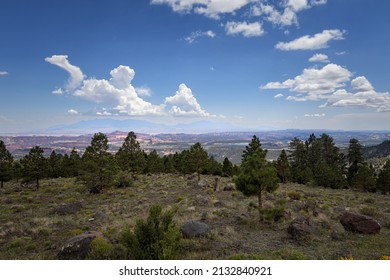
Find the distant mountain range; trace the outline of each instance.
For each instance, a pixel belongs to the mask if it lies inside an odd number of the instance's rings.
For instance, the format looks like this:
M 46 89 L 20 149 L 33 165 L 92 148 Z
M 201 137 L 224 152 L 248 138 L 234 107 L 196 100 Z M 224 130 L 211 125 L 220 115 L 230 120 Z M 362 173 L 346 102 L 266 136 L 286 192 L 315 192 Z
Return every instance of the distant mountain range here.
M 42 132 L 51 135 L 63 135 L 67 134 L 76 135 L 99 132 L 108 133 L 115 131 L 135 131 L 139 133 L 149 133 L 153 134 L 162 133 L 204 133 L 213 132 L 236 131 L 243 130 L 243 129 L 227 123 L 210 121 L 201 121 L 189 123 L 184 123 L 173 125 L 164 124 L 132 119 L 120 120 L 108 118 L 104 119 L 98 119 L 86 120 L 71 124 L 53 126 Z

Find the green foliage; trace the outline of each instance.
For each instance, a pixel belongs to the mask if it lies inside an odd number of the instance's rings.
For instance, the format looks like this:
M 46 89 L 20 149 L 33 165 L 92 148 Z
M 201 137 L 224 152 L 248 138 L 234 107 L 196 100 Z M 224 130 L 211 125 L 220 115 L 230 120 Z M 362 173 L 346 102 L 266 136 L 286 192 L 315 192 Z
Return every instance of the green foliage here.
M 153 205 L 149 210 L 149 215 L 146 221 L 144 220 L 138 220 L 133 231 L 128 228 L 125 229 L 122 234 L 121 243 L 127 248 L 128 258 L 133 259 L 151 260 L 176 259 L 180 250 L 181 242 L 181 235 L 180 230 L 173 220 L 173 217 L 177 210 L 177 207 L 164 212 L 163 211 L 160 205 Z
M 132 174 L 128 173 L 130 172 L 123 171 L 119 171 L 115 176 L 115 183 L 113 184 L 119 188 L 124 188 L 133 187 L 134 185 L 134 180 Z
M 254 134 L 251 140 L 251 141 L 248 146 L 246 146 L 244 151 L 243 152 L 242 158 L 242 162 L 246 160 L 247 158 L 248 157 L 253 154 L 253 153 L 259 149 L 261 149 L 261 144 L 259 138 L 255 135 Z
M 162 158 L 160 158 L 156 151 L 157 150 L 152 150 L 146 157 L 146 166 L 144 172 L 147 173 L 160 173 L 164 171 L 164 162 Z
M 390 160 L 388 160 L 383 167 L 379 173 L 377 183 L 377 187 L 382 193 L 386 193 L 390 192 Z
M 357 174 L 359 167 L 363 165 L 364 163 L 363 153 L 362 149 L 363 149 L 362 145 L 360 144 L 358 140 L 353 138 L 354 139 L 350 139 L 349 144 L 348 153 L 348 157 L 347 155 L 349 165 L 347 179 L 348 177 L 348 181 L 352 186 L 352 181 L 356 174 Z
M 38 146 L 34 146 L 36 147 L 31 148 L 28 155 L 21 159 L 22 168 L 23 176 L 24 180 L 29 181 L 35 180 L 36 184 L 36 187 L 39 188 L 39 180 L 45 177 L 47 173 L 47 161 L 45 157 L 43 155 L 44 152 L 42 148 Z
M 285 211 L 285 207 L 281 206 L 277 207 L 269 208 L 264 208 L 260 210 L 261 219 L 266 221 L 270 221 L 277 222 L 281 220 L 284 216 Z
M 144 152 L 141 150 L 139 142 L 137 140 L 136 134 L 132 131 L 130 131 L 124 141 L 121 147 L 116 154 L 116 159 L 120 168 L 125 171 L 129 171 L 133 173 L 139 173 L 143 171 L 146 163 L 145 156 Z
M 242 162 L 239 175 L 235 179 L 237 190 L 241 191 L 245 195 L 249 196 L 257 194 L 258 198 L 259 210 L 262 206 L 261 195 L 263 191 L 272 192 L 277 189 L 279 180 L 277 174 L 275 167 L 270 164 L 266 161 L 266 155 L 267 151 L 258 146 L 257 150 L 252 152 L 243 158 L 246 158 Z
M 356 173 L 355 172 L 352 178 L 351 176 L 350 183 L 351 187 L 370 192 L 375 192 L 376 190 L 376 184 L 375 171 L 371 168 L 365 164 L 358 167 Z
M 113 258 L 114 250 L 114 246 L 103 237 L 102 236 L 98 236 L 92 240 L 88 254 L 87 259 L 94 260 L 108 260 Z
M 11 154 L 7 149 L 3 141 L 1 139 L 0 142 L 0 178 L 1 188 L 3 188 L 3 183 L 9 181 L 12 177 L 12 168 L 13 158 Z
M 199 142 L 198 142 L 193 145 L 190 148 L 188 156 L 188 162 L 189 166 L 193 166 L 198 174 L 198 180 L 200 180 L 200 174 L 205 167 L 206 164 L 209 158 L 208 154 L 203 148 Z
M 282 183 L 285 183 L 291 180 L 291 169 L 288 160 L 287 154 L 285 150 L 283 149 L 280 155 L 277 160 L 276 165 L 277 172 L 280 179 Z
M 231 161 L 226 157 L 225 156 L 223 163 L 222 172 L 224 176 L 226 176 L 230 177 L 234 175 L 234 167 Z
M 89 189 L 91 193 L 99 193 L 103 188 L 111 185 L 113 181 L 115 175 L 117 171 L 117 166 L 113 156 L 108 152 L 108 140 L 106 136 L 102 133 L 95 133 L 92 139 L 90 146 L 87 147 L 84 154 L 82 158 L 82 167 L 81 174 L 79 177 L 86 185 Z

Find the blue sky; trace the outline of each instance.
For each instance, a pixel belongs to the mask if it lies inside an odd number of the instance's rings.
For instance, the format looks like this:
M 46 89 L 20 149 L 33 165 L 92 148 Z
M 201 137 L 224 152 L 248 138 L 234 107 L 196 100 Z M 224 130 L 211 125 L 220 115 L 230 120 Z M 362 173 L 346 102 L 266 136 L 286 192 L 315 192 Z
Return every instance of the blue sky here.
M 2 0 L 0 12 L 0 133 L 22 132 L 97 118 L 139 119 L 167 123 L 185 123 L 202 120 L 227 123 L 244 128 L 259 129 L 269 128 L 334 129 L 355 130 L 378 129 L 390 130 L 390 18 L 388 14 L 390 2 L 385 0 L 284 0 L 280 1 L 252 0 L 112 0 L 56 1 Z

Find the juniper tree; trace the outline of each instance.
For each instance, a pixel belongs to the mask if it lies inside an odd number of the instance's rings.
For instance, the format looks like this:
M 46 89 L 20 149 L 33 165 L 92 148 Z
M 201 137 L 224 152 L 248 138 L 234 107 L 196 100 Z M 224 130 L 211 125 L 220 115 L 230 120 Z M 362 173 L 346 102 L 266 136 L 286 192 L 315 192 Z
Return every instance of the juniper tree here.
M 0 176 L 1 188 L 3 188 L 3 183 L 9 181 L 12 177 L 12 169 L 13 157 L 9 151 L 7 150 L 6 146 L 2 140 L 0 140 Z
M 189 159 L 189 164 L 194 167 L 198 175 L 198 182 L 200 179 L 200 175 L 202 170 L 204 169 L 207 162 L 209 158 L 207 151 L 206 152 L 198 141 L 197 143 L 191 146 L 189 152 L 189 156 L 188 161 Z

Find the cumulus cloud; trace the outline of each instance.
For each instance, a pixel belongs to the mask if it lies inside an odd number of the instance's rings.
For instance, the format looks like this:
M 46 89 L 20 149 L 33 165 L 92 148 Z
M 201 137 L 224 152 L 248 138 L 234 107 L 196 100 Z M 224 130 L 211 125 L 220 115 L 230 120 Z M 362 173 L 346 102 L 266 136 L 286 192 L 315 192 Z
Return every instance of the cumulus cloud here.
M 0 76 L 4 76 L 9 74 L 8 73 L 7 71 L 0 71 Z
M 77 110 L 73 109 L 69 109 L 67 112 L 68 115 L 79 115 L 80 114 Z
M 150 88 L 142 87 L 135 88 L 132 84 L 136 72 L 128 66 L 121 65 L 110 71 L 111 79 L 105 79 L 89 78 L 77 83 L 79 86 L 71 91 L 67 89 L 66 93 L 83 99 L 91 102 L 109 105 L 110 109 L 105 108 L 95 113 L 100 116 L 106 116 L 122 114 L 135 116 L 154 115 L 162 116 L 166 115 L 183 116 L 206 117 L 215 117 L 201 108 L 191 90 L 184 84 L 180 84 L 179 89 L 174 96 L 166 97 L 164 104 L 155 105 L 144 100 L 141 96 L 150 96 L 151 92 Z M 81 70 L 77 67 L 70 64 L 67 60 L 67 56 L 62 56 L 61 60 L 66 59 L 66 63 L 52 63 L 53 60 L 47 61 L 60 67 L 68 71 L 72 75 L 74 69 Z M 70 109 L 67 114 L 75 115 L 76 111 L 74 109 Z M 59 88 L 52 93 L 60 94 L 63 93 Z
M 72 91 L 79 87 L 84 79 L 84 76 L 82 72 L 79 67 L 70 64 L 68 60 L 68 56 L 66 55 L 53 55 L 53 56 L 45 58 L 45 62 L 46 61 L 63 69 L 69 73 L 70 75 L 70 79 L 69 77 L 68 82 L 66 85 L 66 90 Z
M 318 53 L 316 54 L 314 54 L 309 60 L 309 62 L 317 62 L 328 63 L 329 61 L 329 59 L 327 55 Z
M 241 34 L 245 37 L 255 37 L 262 36 L 264 33 L 262 26 L 259 22 L 249 23 L 245 22 L 229 22 L 225 25 L 225 29 L 228 35 L 236 35 Z
M 233 1 L 229 0 L 152 0 L 151 3 L 154 4 L 164 4 L 168 5 L 176 12 L 183 13 L 187 13 L 194 12 L 198 14 L 201 14 L 214 19 L 219 19 L 221 14 L 231 14 L 252 2 L 255 0 L 237 0 Z
M 183 39 L 188 43 L 191 44 L 196 41 L 197 38 L 202 37 L 206 37 L 213 38 L 217 35 L 211 30 L 205 31 L 201 31 L 200 30 L 193 32 L 187 37 Z
M 326 48 L 328 47 L 328 43 L 333 40 L 340 40 L 344 39 L 345 30 L 334 29 L 332 30 L 325 30 L 312 36 L 306 35 L 289 42 L 281 42 L 277 43 L 275 47 L 280 50 L 286 51 L 297 50 L 314 50 Z
M 192 90 L 183 83 L 179 85 L 179 87 L 174 96 L 170 96 L 165 98 L 165 104 L 172 106 L 169 113 L 175 116 L 194 116 L 207 117 L 211 116 L 209 113 L 202 109 L 200 105 L 192 93 Z
M 321 69 L 313 68 L 308 68 L 303 70 L 302 74 L 297 76 L 293 79 L 289 79 L 283 82 L 270 82 L 260 88 L 265 89 L 288 89 L 293 92 L 296 92 L 301 95 L 296 96 L 290 96 L 286 99 L 300 101 L 313 100 L 319 100 L 325 98 L 326 94 L 331 93 L 337 89 L 344 87 L 346 82 L 350 80 L 352 73 L 347 69 L 335 64 L 328 64 Z
M 330 96 L 328 98 L 327 102 L 320 107 L 351 107 L 374 108 L 379 112 L 386 111 L 390 111 L 390 93 L 388 92 L 381 93 L 376 91 L 364 75 L 356 78 L 351 81 L 351 87 L 354 93 L 349 92 L 345 89 L 341 89 L 335 92 Z

